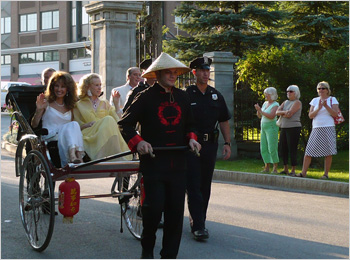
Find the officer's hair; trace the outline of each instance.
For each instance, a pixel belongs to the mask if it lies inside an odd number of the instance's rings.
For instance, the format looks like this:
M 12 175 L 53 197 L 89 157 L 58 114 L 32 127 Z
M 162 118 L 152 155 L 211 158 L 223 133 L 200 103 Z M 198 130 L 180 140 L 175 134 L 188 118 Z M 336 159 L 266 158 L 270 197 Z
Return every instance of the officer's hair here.
M 270 95 L 272 100 L 274 101 L 277 100 L 278 96 L 277 91 L 274 87 L 269 87 L 264 90 L 264 94 L 268 94 Z
M 126 81 L 128 81 L 128 77 L 136 70 L 140 70 L 139 69 L 138 67 L 131 67 L 127 70 L 126 75 Z
M 286 91 L 294 91 L 295 95 L 296 100 L 297 99 L 300 99 L 301 94 L 300 93 L 299 87 L 296 85 L 290 85 L 287 89 Z

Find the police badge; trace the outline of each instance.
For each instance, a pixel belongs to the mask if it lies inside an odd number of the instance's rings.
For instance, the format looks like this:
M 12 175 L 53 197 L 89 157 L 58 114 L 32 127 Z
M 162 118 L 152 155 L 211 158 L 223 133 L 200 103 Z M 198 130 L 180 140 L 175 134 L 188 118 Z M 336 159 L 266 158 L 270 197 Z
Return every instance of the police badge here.
M 217 94 L 212 94 L 212 98 L 213 100 L 217 100 L 218 98 Z

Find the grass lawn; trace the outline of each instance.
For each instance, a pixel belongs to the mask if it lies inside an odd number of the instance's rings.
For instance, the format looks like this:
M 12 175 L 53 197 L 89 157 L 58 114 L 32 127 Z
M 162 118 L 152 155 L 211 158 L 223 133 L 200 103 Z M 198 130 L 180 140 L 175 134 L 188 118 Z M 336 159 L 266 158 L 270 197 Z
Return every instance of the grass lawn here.
M 269 174 L 273 173 L 260 173 L 263 169 L 264 164 L 262 159 L 240 158 L 233 161 L 228 161 L 218 160 L 215 167 L 216 169 L 232 171 L 249 172 L 254 173 Z M 333 156 L 333 160 L 331 169 L 329 173 L 329 180 L 336 181 L 349 182 L 349 150 L 345 151 L 339 151 L 337 155 Z M 310 167 L 307 173 L 307 178 L 314 178 L 319 179 L 323 174 L 323 167 L 319 167 L 315 168 Z M 279 163 L 278 171 L 283 171 L 283 163 Z M 297 167 L 296 174 L 301 172 L 302 165 Z

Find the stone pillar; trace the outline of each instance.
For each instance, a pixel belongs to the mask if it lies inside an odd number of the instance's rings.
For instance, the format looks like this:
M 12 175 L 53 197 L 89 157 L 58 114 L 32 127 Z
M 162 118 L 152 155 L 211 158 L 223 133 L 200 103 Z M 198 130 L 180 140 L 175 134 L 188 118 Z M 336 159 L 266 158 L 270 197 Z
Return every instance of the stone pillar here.
M 232 117 L 229 121 L 230 125 L 231 139 L 231 159 L 237 157 L 237 145 L 235 140 L 234 131 L 234 117 L 233 119 L 234 111 L 234 91 L 233 72 L 234 74 L 233 64 L 237 62 L 237 57 L 234 57 L 231 52 L 216 52 L 212 52 L 204 53 L 203 56 L 206 56 L 212 59 L 212 62 L 210 70 L 210 78 L 209 85 L 215 88 L 224 96 L 227 106 Z M 219 142 L 219 146 L 217 156 L 218 160 L 223 158 L 222 153 L 224 141 L 222 136 L 220 133 Z
M 102 84 L 104 93 L 103 98 L 109 99 L 112 88 L 125 84 L 126 80 L 126 72 L 129 67 L 136 66 L 136 15 L 142 10 L 142 2 L 131 2 L 126 1 L 122 2 L 112 1 L 94 1 L 89 4 L 85 5 L 86 12 L 90 15 L 92 32 L 92 38 L 91 42 L 92 46 L 92 72 L 102 75 Z

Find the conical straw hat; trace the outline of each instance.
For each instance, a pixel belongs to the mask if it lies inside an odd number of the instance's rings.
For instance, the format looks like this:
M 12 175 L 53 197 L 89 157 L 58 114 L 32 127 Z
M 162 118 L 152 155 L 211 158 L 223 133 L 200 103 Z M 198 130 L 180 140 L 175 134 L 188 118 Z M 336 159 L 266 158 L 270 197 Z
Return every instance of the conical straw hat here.
M 177 69 L 178 72 L 178 76 L 190 71 L 191 69 L 186 66 L 182 63 L 169 55 L 169 54 L 162 52 L 161 54 L 150 66 L 142 75 L 142 77 L 151 78 L 156 78 L 156 74 L 155 71 L 163 70 L 166 69 Z

